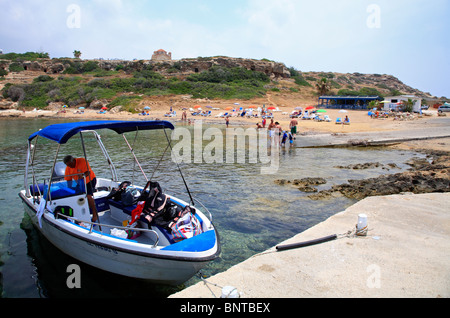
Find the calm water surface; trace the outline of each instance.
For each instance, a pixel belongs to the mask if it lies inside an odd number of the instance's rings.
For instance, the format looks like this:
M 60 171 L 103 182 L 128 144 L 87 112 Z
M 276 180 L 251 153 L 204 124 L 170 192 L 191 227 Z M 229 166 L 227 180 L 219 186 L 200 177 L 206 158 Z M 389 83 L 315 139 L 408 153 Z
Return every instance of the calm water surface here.
M 280 153 L 280 167 L 276 175 L 260 175 L 261 164 L 180 164 L 192 194 L 203 203 L 213 213 L 213 220 L 221 236 L 222 248 L 221 257 L 207 266 L 202 272 L 207 275 L 216 274 L 305 230 L 352 205 L 356 201 L 344 198 L 321 201 L 308 200 L 307 195 L 292 187 L 275 185 L 274 180 L 282 178 L 289 179 L 312 177 L 321 177 L 327 179 L 327 184 L 320 186 L 319 190 L 354 179 L 362 179 L 389 173 L 397 173 L 410 167 L 403 163 L 411 158 L 423 156 L 413 152 L 383 149 L 308 149 L 292 148 Z M 0 297 L 135 297 L 165 297 L 185 287 L 198 282 L 198 278 L 193 278 L 182 286 L 174 287 L 160 286 L 108 273 L 83 264 L 59 251 L 33 228 L 17 194 L 23 187 L 23 179 L 26 156 L 26 140 L 29 135 L 41 128 L 61 121 L 46 119 L 0 119 L 0 238 Z M 139 135 L 136 141 L 135 151 L 146 172 L 155 170 L 167 144 L 163 132 L 151 132 Z M 114 132 L 101 132 L 103 141 L 123 181 L 133 176 L 133 160 L 121 137 Z M 185 193 L 180 174 L 167 154 L 155 173 L 154 180 L 159 181 L 164 188 Z M 85 141 L 89 149 L 88 158 L 97 175 L 109 177 L 108 170 L 103 164 L 103 158 L 93 139 L 86 136 Z M 395 163 L 400 167 L 388 170 L 380 168 L 363 170 L 350 170 L 334 168 L 334 166 L 366 162 Z M 57 148 L 53 147 L 44 155 L 43 149 L 49 143 L 41 142 L 38 147 L 41 152 L 36 163 L 44 167 L 37 172 L 46 178 Z M 69 290 L 66 285 L 68 274 L 66 270 L 69 264 L 79 264 L 81 268 L 81 289 Z M 70 145 L 62 146 L 59 161 L 66 154 L 81 156 L 80 143 L 76 141 Z M 134 175 L 136 181 L 144 182 L 136 167 Z M 130 135 L 127 140 L 134 143 L 134 135 Z M 180 197 L 188 200 L 186 195 Z

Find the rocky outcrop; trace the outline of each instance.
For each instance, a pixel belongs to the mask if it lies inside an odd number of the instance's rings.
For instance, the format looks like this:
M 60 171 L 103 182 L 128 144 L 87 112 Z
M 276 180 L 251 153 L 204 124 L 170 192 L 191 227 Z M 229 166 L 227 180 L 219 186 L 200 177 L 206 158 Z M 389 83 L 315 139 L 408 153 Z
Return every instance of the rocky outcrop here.
M 13 102 L 9 100 L 5 100 L 2 98 L 0 98 L 0 110 L 16 109 L 18 108 L 18 104 L 17 102 Z
M 354 199 L 360 200 L 370 196 L 377 196 L 397 194 L 405 192 L 415 193 L 450 192 L 450 153 L 433 152 L 434 159 L 431 163 L 427 160 L 423 159 L 415 159 L 407 162 L 412 168 L 408 171 L 401 173 L 380 176 L 380 177 L 361 180 L 349 180 L 348 183 L 334 186 L 328 190 L 324 190 L 309 196 L 312 200 L 317 200 L 330 198 L 338 196 L 343 196 Z
M 280 179 L 275 180 L 275 183 L 279 185 L 290 185 L 294 186 L 303 192 L 315 192 L 319 191 L 313 187 L 318 185 L 325 184 L 326 184 L 326 180 L 323 178 L 305 178 L 301 179 L 296 179 L 292 180 Z
M 348 180 L 348 183 L 332 186 L 330 189 L 319 191 L 313 186 L 326 184 L 326 180 L 322 178 L 307 178 L 290 180 L 282 179 L 274 180 L 275 184 L 283 186 L 286 185 L 294 186 L 304 193 L 314 193 L 307 196 L 313 200 L 328 199 L 343 196 L 353 199 L 361 200 L 369 196 L 379 196 L 397 194 L 405 192 L 420 193 L 445 192 L 450 192 L 450 153 L 444 152 L 433 151 L 428 153 L 433 160 L 422 158 L 413 158 L 405 163 L 412 167 L 409 171 L 360 180 Z M 357 164 L 345 166 L 336 166 L 336 168 L 347 169 L 360 169 L 381 168 L 385 169 L 398 168 L 397 164 L 391 164 L 383 165 L 376 162 L 374 163 Z
M 336 168 L 343 169 L 349 169 L 358 170 L 365 169 L 378 168 L 380 167 L 384 169 L 398 168 L 398 166 L 394 163 L 390 163 L 386 165 L 384 165 L 378 162 L 370 162 L 372 163 L 367 163 L 359 164 L 361 163 L 356 164 L 352 164 L 345 166 L 340 166 L 342 165 L 337 166 L 333 166 Z
M 269 76 L 277 78 L 289 78 L 291 75 L 286 66 L 282 63 L 273 62 L 273 61 L 236 58 L 223 57 L 214 57 L 210 58 L 184 59 L 178 61 L 174 61 L 175 65 L 183 72 L 199 72 L 207 70 L 213 66 L 219 66 L 228 68 L 239 67 L 245 68 L 249 70 L 261 72 L 266 74 Z
M 250 70 L 262 72 L 273 78 L 290 78 L 290 73 L 286 66 L 282 63 L 265 60 L 260 60 L 226 57 L 213 57 L 207 58 L 186 59 L 167 61 L 138 60 L 134 61 L 120 60 L 94 60 L 100 69 L 108 71 L 118 69 L 122 69 L 129 73 L 146 69 L 151 69 L 158 72 L 173 76 L 178 74 L 197 73 L 207 70 L 214 66 L 230 67 L 242 67 Z M 21 63 L 24 70 L 35 71 L 42 71 L 48 74 L 61 74 L 73 63 L 86 63 L 91 61 L 89 60 L 67 59 L 39 59 L 35 61 L 14 62 Z M 0 66 L 6 70 L 13 61 L 0 60 Z

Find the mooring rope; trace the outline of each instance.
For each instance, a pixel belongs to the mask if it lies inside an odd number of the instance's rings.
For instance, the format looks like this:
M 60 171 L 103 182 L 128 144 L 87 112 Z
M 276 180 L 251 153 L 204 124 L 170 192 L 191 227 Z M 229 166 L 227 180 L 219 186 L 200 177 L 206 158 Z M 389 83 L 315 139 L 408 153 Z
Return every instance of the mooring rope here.
M 212 285 L 221 289 L 223 289 L 224 288 L 214 283 L 212 283 L 206 280 L 205 276 L 200 272 L 197 275 L 203 282 L 209 290 L 214 297 L 214 298 L 218 298 L 217 297 L 208 285 L 208 284 Z

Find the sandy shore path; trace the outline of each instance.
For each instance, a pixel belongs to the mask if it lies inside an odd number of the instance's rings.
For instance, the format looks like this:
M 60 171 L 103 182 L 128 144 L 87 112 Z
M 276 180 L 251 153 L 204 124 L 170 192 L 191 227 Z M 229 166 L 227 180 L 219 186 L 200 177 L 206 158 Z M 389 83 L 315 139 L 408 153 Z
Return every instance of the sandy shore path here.
M 327 109 L 327 115 L 333 120 L 329 122 L 318 122 L 311 120 L 304 120 L 298 119 L 298 135 L 308 135 L 328 133 L 333 134 L 347 134 L 368 132 L 397 131 L 403 131 L 421 129 L 433 129 L 440 126 L 447 126 L 450 122 L 450 117 L 438 117 L 436 110 L 425 111 L 422 116 L 415 114 L 411 120 L 394 120 L 393 118 L 373 119 L 369 116 L 367 111 L 350 110 L 346 113 L 341 113 L 335 109 Z M 176 109 L 177 117 L 165 117 L 170 108 L 166 106 L 153 107 L 148 116 L 144 116 L 127 112 L 99 114 L 97 110 L 86 110 L 81 114 L 73 109 L 68 109 L 65 113 L 55 110 L 22 111 L 16 110 L 6 110 L 0 111 L 0 118 L 29 118 L 46 117 L 58 119 L 115 120 L 168 120 L 175 123 L 192 124 L 196 121 L 201 120 L 206 124 L 219 125 L 225 127 L 225 119 L 216 116 L 226 113 L 227 104 L 213 105 L 220 109 L 210 111 L 212 115 L 208 117 L 200 116 L 193 116 L 187 111 L 187 121 L 181 122 L 182 109 Z M 411 149 L 425 148 L 450 151 L 450 139 L 437 139 L 424 142 L 410 142 L 404 146 Z M 283 129 L 288 130 L 290 121 L 289 114 L 293 111 L 293 107 L 280 107 L 280 112 L 274 112 L 274 121 L 278 121 Z M 230 117 L 230 127 L 242 126 L 247 127 L 256 127 L 256 123 L 261 123 L 261 118 L 239 117 Z M 335 125 L 335 119 L 347 115 L 351 120 L 351 125 Z

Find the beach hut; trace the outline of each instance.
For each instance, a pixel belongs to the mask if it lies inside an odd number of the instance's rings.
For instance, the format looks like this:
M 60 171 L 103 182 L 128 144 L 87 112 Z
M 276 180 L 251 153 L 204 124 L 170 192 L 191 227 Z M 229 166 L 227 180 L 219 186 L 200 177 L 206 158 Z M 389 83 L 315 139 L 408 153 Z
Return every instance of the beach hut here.
M 384 106 L 383 110 L 385 111 L 389 111 L 392 109 L 397 110 L 403 103 L 408 101 L 410 99 L 414 102 L 412 111 L 415 112 L 419 113 L 421 109 L 421 107 L 422 99 L 414 95 L 402 95 L 398 96 L 391 96 L 385 97 L 384 103 L 383 101 Z

